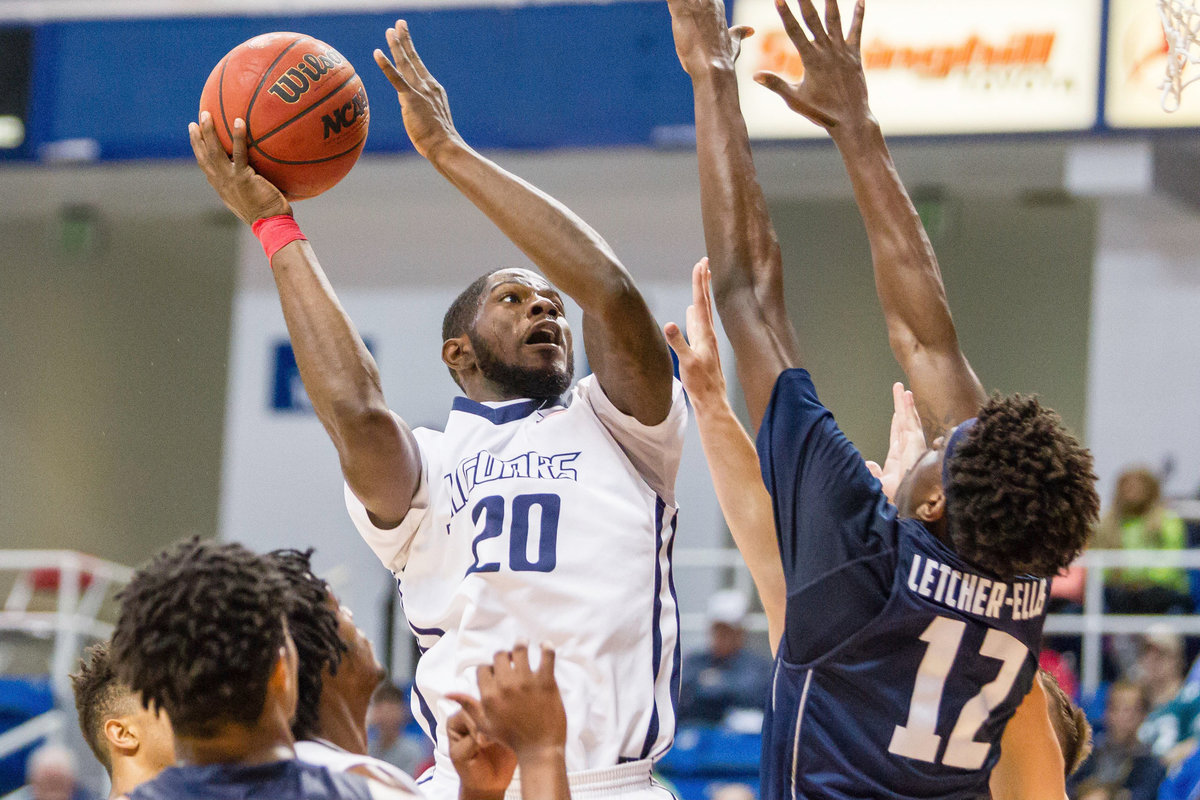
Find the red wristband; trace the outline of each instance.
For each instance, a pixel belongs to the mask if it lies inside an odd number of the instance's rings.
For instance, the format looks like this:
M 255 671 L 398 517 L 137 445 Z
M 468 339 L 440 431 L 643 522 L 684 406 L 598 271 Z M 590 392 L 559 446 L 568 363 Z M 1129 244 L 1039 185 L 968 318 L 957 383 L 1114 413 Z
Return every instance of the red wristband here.
M 253 233 L 259 240 L 269 261 L 282 248 L 293 241 L 302 240 L 307 240 L 294 219 L 291 215 L 283 214 L 256 220 L 251 227 Z

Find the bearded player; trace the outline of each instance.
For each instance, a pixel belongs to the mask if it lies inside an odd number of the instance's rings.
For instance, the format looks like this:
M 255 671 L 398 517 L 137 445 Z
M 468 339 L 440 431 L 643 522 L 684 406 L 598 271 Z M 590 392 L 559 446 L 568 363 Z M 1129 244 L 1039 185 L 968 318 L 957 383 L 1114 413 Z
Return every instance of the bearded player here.
M 859 50 L 863 16 L 861 1 L 845 35 L 836 0 L 826 0 L 824 24 L 811 0 L 799 0 L 807 35 L 781 0 L 776 5 L 806 69 L 801 84 L 792 85 L 771 74 L 758 77 L 798 111 L 828 130 L 843 155 L 871 243 L 877 285 L 893 350 L 937 439 L 900 481 L 893 504 L 817 396 L 783 303 L 781 254 L 755 174 L 732 66 L 736 48 L 719 2 L 671 2 L 675 46 L 694 87 L 704 226 L 716 305 L 737 356 L 739 378 L 756 427 L 762 474 L 771 499 L 786 589 L 786 611 L 764 731 L 762 786 L 766 798 L 964 798 L 985 796 L 1006 725 L 1033 685 L 1049 578 L 1077 555 L 1098 512 L 1091 457 L 1052 413 L 1024 396 L 987 398 L 959 347 L 936 261 L 869 109 Z
M 387 33 L 392 60 L 377 50 L 375 59 L 398 92 L 407 132 L 418 152 L 492 220 L 546 275 L 510 268 L 480 276 L 454 301 L 443 322 L 442 358 L 465 396 L 455 399 L 444 432 L 409 428 L 385 403 L 376 366 L 340 305 L 281 193 L 246 165 L 244 123 L 235 122 L 233 161 L 219 147 L 210 115 L 191 127 L 193 149 L 211 184 L 233 212 L 256 229 L 269 257 L 306 392 L 339 453 L 350 514 L 363 537 L 398 580 L 406 615 L 422 653 L 415 673 L 414 714 L 436 745 L 436 766 L 421 778 L 425 791 L 438 800 L 457 795 L 457 780 L 448 759 L 447 719 L 457 707 L 446 695 L 477 692 L 474 671 L 521 638 L 554 646 L 557 653 L 556 675 L 570 722 L 566 758 L 575 796 L 600 780 L 609 792 L 662 794 L 650 780 L 651 763 L 669 747 L 674 733 L 674 693 L 678 678 L 677 619 L 670 568 L 675 510 L 673 492 L 687 412 L 663 336 L 628 273 L 602 239 L 562 205 L 469 148 L 454 128 L 444 91 L 419 59 L 403 21 Z M 569 405 L 560 400 L 572 382 L 573 346 L 562 294 L 581 305 L 588 360 L 594 372 L 573 387 Z

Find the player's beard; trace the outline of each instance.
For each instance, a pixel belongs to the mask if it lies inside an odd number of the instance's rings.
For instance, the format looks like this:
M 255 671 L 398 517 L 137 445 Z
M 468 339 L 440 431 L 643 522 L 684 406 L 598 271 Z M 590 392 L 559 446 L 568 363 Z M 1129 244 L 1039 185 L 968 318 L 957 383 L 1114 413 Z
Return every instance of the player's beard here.
M 512 395 L 543 401 L 558 400 L 573 382 L 574 367 L 572 355 L 568 352 L 565 369 L 552 366 L 539 368 L 513 365 L 502 361 L 485 341 L 473 332 L 467 332 L 475 354 L 476 363 L 483 376 Z

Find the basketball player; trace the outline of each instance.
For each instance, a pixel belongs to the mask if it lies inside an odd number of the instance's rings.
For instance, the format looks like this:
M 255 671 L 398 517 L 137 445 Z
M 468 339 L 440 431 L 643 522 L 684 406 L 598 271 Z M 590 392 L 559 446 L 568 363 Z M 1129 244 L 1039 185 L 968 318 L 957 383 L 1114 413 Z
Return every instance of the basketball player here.
M 175 762 L 173 737 L 169 720 L 157 707 L 152 710 L 143 706 L 138 695 L 116 677 L 110 654 L 108 642 L 100 642 L 87 649 L 77 672 L 71 678 L 80 729 L 93 753 L 109 775 L 111 786 L 109 797 L 116 799 Z
M 844 155 L 871 243 L 890 339 L 929 426 L 946 431 L 903 477 L 894 506 L 817 397 L 783 304 L 781 257 L 754 170 L 732 68 L 734 49 L 719 2 L 672 0 L 677 52 L 693 81 L 706 243 L 712 266 L 715 300 L 738 360 L 738 372 L 758 438 L 763 477 L 772 500 L 787 590 L 785 621 L 764 731 L 763 796 L 967 798 L 985 794 L 1005 725 L 1033 684 L 1049 577 L 1070 562 L 1082 547 L 1098 509 L 1090 456 L 1037 401 L 1021 397 L 987 399 L 959 348 L 935 260 L 868 108 L 858 49 L 862 22 L 861 1 L 844 38 L 836 0 L 826 2 L 827 31 L 811 0 L 800 0 L 811 40 L 780 1 L 777 6 L 805 64 L 805 81 L 794 87 L 771 75 L 760 79 L 787 96 L 790 105 L 827 128 Z
M 771 499 L 756 470 L 757 457 L 752 443 L 728 402 L 713 318 L 706 259 L 693 270 L 693 305 L 687 309 L 687 339 L 673 322 L 664 327 L 666 338 L 678 357 L 680 376 L 693 408 L 718 499 L 732 535 L 749 568 L 765 612 L 772 653 L 776 654 L 787 605 L 778 547 L 774 534 Z M 1005 728 L 1001 745 L 1001 756 L 989 779 L 990 790 L 993 800 L 1062 797 L 1065 793 L 1065 776 L 1076 770 L 1090 750 L 1090 729 L 1082 710 L 1072 704 L 1049 674 L 1043 671 Z M 912 394 L 899 383 L 893 385 L 894 410 L 889 437 L 889 450 L 883 466 L 866 461 L 867 470 L 880 481 L 883 493 L 891 503 L 904 475 L 928 449 Z
M 297 706 L 298 682 L 296 649 L 285 620 L 292 601 L 288 580 L 269 557 L 257 556 L 239 545 L 190 540 L 163 552 L 137 572 L 120 596 L 121 611 L 111 647 L 118 678 L 140 694 L 143 702 L 164 709 L 173 725 L 177 763 L 125 794 L 131 800 L 201 800 L 258 796 L 281 800 L 403 800 L 421 795 L 348 772 L 338 772 L 296 760 L 290 728 Z M 566 763 L 546 766 L 545 750 L 562 753 L 557 719 L 561 709 L 545 691 L 521 710 L 542 733 L 539 747 L 528 751 L 527 799 L 569 800 L 556 779 Z M 478 787 L 463 781 L 461 800 L 496 800 L 495 787 Z M 494 662 L 518 662 L 508 652 L 495 654 Z M 506 735 L 510 729 L 497 724 L 493 729 Z M 504 742 L 510 746 L 527 742 L 516 738 Z M 529 677 L 515 668 L 517 682 Z
M 423 653 L 415 672 L 414 715 L 436 744 L 436 767 L 421 778 L 423 789 L 437 800 L 451 800 L 459 791 L 449 760 L 446 720 L 456 707 L 447 694 L 476 692 L 473 670 L 523 638 L 553 645 L 571 736 L 565 750 L 574 788 L 604 781 L 608 791 L 662 795 L 649 778 L 652 762 L 670 746 L 674 730 L 674 689 L 678 680 L 677 619 L 669 557 L 674 533 L 674 487 L 687 411 L 662 335 L 632 279 L 603 240 L 562 205 L 470 149 L 453 127 L 445 93 L 421 63 L 402 21 L 386 35 L 394 63 L 378 52 L 375 57 L 399 94 L 406 129 L 417 151 L 497 224 L 549 278 L 524 269 L 503 269 L 484 275 L 467 287 L 444 316 L 442 358 L 465 395 L 455 400 L 444 432 L 410 428 L 386 405 L 375 364 L 335 297 L 309 243 L 301 238 L 284 196 L 246 165 L 244 123 L 235 121 L 233 160 L 222 151 L 209 114 L 190 127 L 193 150 L 208 179 L 231 211 L 256 228 L 267 248 L 298 366 L 313 405 L 337 449 L 346 483 L 346 503 L 359 532 L 398 580 L 406 616 Z M 560 290 L 582 306 L 587 358 L 594 373 L 574 386 L 569 407 L 559 403 L 572 381 L 573 347 Z
M 373 692 L 386 675 L 370 640 L 354 623 L 352 613 L 338 602 L 327 583 L 312 572 L 310 559 L 312 551 L 281 549 L 267 555 L 289 583 L 293 600 L 287 615 L 288 630 L 296 647 L 298 659 L 298 701 L 291 727 L 297 759 L 336 771 L 356 773 L 414 794 L 419 792 L 413 778 L 392 764 L 368 755 L 366 714 Z

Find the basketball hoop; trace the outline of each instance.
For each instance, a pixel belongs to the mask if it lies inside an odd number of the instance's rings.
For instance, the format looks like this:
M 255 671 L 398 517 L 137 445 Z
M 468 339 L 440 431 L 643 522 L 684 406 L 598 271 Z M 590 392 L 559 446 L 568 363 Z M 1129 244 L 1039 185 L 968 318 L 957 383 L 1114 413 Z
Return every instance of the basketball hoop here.
M 1163 91 L 1161 106 L 1167 112 L 1177 111 L 1180 106 L 1182 89 L 1200 78 L 1199 74 L 1184 81 L 1183 74 L 1189 64 L 1200 64 L 1200 8 L 1196 7 L 1197 0 L 1157 0 L 1168 51 L 1165 77 L 1161 87 Z

